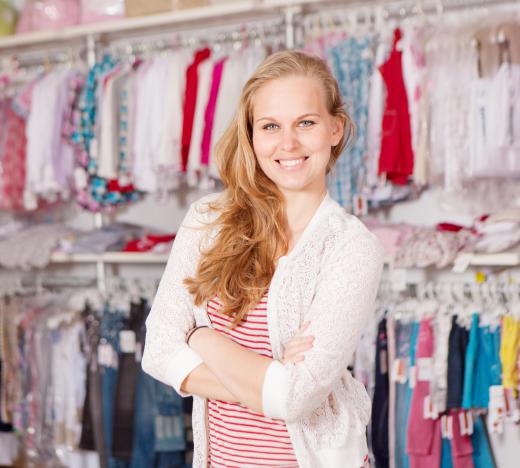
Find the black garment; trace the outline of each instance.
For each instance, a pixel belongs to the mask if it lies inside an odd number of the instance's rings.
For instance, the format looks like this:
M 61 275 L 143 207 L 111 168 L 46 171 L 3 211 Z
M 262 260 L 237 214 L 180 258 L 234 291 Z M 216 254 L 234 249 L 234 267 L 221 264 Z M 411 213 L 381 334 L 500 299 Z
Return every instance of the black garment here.
M 86 327 L 86 333 L 87 337 L 84 346 L 84 350 L 87 360 L 87 383 L 85 403 L 83 411 L 82 424 L 82 430 L 79 444 L 79 448 L 86 450 L 95 450 L 99 454 L 100 462 L 100 468 L 108 468 L 108 456 L 105 444 L 104 430 L 102 408 L 102 400 L 101 377 L 97 359 L 97 349 L 100 337 L 100 319 L 88 304 L 83 311 L 83 315 Z
M 455 315 L 452 319 L 452 325 L 449 337 L 448 368 L 447 409 L 461 408 L 464 384 L 465 361 L 466 351 L 469 339 L 469 331 L 457 324 Z
M 120 352 L 119 357 L 116 391 L 114 402 L 112 456 L 118 459 L 130 462 L 132 457 L 134 434 L 134 418 L 136 399 L 136 391 L 141 369 L 140 363 L 136 359 L 135 352 Z M 146 314 L 146 301 L 142 300 L 141 302 L 131 304 L 129 317 L 126 321 L 124 329 L 135 332 L 136 342 L 139 339 Z
M 376 468 L 389 468 L 389 436 L 388 432 L 389 392 L 389 373 L 387 337 L 386 324 L 386 318 L 383 318 L 378 325 L 375 362 L 375 386 L 371 422 L 371 433 L 372 449 L 376 463 Z

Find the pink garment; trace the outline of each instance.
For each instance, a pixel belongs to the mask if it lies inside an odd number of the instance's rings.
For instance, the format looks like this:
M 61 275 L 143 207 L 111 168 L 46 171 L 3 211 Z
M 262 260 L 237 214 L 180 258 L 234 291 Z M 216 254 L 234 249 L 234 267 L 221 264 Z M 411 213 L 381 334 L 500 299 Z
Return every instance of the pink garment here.
M 26 149 L 25 120 L 18 115 L 10 106 L 6 111 L 5 130 L 5 138 L 3 138 L 3 146 L 0 150 L 3 170 L 0 174 L 0 209 L 8 210 L 19 211 L 24 209 L 23 197 L 25 185 L 26 159 Z
M 460 429 L 459 414 L 464 412 L 461 410 L 454 410 L 451 412 L 453 423 L 453 436 L 451 443 L 453 468 L 474 468 L 473 457 L 473 447 L 471 437 L 468 435 L 461 436 Z
M 46 30 L 59 30 L 65 27 L 72 26 L 78 24 L 80 19 L 80 9 L 79 0 L 34 0 L 25 3 L 21 13 L 20 19 L 17 24 L 16 34 Z
M 423 370 L 429 367 L 424 362 L 433 357 L 434 341 L 432 328 L 430 319 L 423 319 L 420 324 L 417 341 L 416 362 L 417 376 L 411 402 L 407 432 L 407 444 L 406 449 L 410 459 L 410 468 L 436 468 L 440 467 L 442 441 L 441 436 L 440 419 L 424 418 L 424 403 L 426 398 L 430 396 L 430 381 Z
M 217 99 L 225 62 L 228 57 L 226 57 L 216 63 L 213 68 L 211 89 L 205 113 L 205 127 L 204 127 L 201 145 L 201 165 L 209 165 L 209 161 L 211 148 L 211 139 L 216 106 Z

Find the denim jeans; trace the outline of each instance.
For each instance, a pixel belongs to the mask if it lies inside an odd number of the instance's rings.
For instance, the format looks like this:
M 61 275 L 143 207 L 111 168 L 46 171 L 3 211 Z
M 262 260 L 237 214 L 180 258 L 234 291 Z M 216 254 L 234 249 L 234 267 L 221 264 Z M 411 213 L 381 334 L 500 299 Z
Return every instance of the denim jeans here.
M 395 456 L 395 467 L 401 467 L 407 466 L 405 459 L 409 458 L 406 452 L 406 439 L 407 415 L 409 407 L 409 403 L 407 396 L 409 383 L 408 380 L 402 383 L 397 381 L 395 384 L 396 399 L 395 406 L 395 435 L 396 439 Z M 408 371 L 409 367 L 411 346 L 411 339 L 413 324 L 395 321 L 396 351 L 396 358 L 401 360 L 404 364 L 404 368 Z

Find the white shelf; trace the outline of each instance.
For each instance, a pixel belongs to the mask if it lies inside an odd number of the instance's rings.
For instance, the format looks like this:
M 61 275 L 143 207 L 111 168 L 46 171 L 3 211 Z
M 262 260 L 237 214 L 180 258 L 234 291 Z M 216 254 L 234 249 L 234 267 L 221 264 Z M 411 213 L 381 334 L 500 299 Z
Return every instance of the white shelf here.
M 272 2 L 265 4 L 259 0 L 243 0 L 235 2 L 213 5 L 159 14 L 130 18 L 126 18 L 87 25 L 72 26 L 58 31 L 45 31 L 16 35 L 0 39 L 0 52 L 10 50 L 39 47 L 65 43 L 69 45 L 73 40 L 77 42 L 91 36 L 100 37 L 107 39 L 122 37 L 130 33 L 139 33 L 163 30 L 167 28 L 175 31 L 176 26 L 180 28 L 194 25 L 198 26 L 219 24 L 226 20 L 253 19 L 262 19 L 263 16 L 268 17 L 279 12 L 279 8 L 301 2 L 293 2 L 289 0 Z
M 455 264 L 459 263 L 466 264 L 469 266 L 516 266 L 520 265 L 520 252 L 505 252 L 489 254 L 479 254 L 463 252 L 458 255 Z
M 88 253 L 84 254 L 69 254 L 58 252 L 51 255 L 51 263 L 55 264 L 58 263 L 96 263 L 101 262 L 111 264 L 164 264 L 167 262 L 169 254 L 154 253 L 148 252 L 107 252 L 100 254 L 92 254 Z

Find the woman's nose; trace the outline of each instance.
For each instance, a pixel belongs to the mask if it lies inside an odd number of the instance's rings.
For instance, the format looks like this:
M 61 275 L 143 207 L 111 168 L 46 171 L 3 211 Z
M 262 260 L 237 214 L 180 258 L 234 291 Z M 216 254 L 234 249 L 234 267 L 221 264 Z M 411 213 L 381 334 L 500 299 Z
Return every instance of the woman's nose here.
M 283 151 L 287 151 L 288 152 L 293 151 L 299 147 L 299 142 L 297 136 L 292 128 L 283 132 L 281 146 Z

